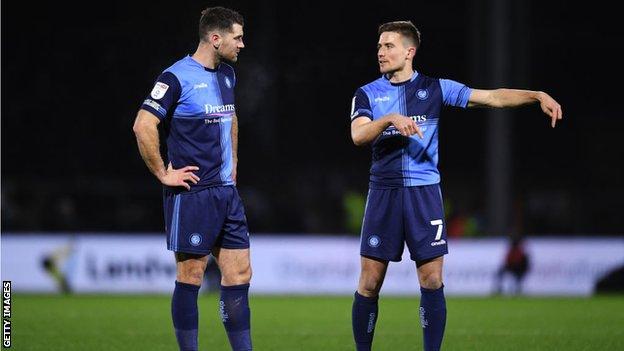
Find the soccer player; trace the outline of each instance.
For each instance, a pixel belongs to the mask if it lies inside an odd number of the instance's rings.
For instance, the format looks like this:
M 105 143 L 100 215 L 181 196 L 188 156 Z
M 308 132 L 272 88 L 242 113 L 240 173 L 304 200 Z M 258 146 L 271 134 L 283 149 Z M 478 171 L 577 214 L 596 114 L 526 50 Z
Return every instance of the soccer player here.
M 243 206 L 235 185 L 236 180 L 238 128 L 234 97 L 236 78 L 233 68 L 223 61 L 236 62 L 239 52 L 243 47 L 243 17 L 233 10 L 221 7 L 214 7 L 203 10 L 199 23 L 199 44 L 194 54 L 183 58 L 165 70 L 158 78 L 150 94 L 143 103 L 135 120 L 134 127 L 140 153 L 148 168 L 164 186 L 165 229 L 168 235 L 167 248 L 174 252 L 177 266 L 176 279 L 171 308 L 174 330 L 180 350 L 198 350 L 198 315 L 197 298 L 210 252 L 214 256 L 222 275 L 219 311 L 233 350 L 251 350 L 250 325 L 250 310 L 248 304 L 248 293 L 251 276 L 248 229 Z M 167 148 L 166 163 L 160 153 L 158 125 L 162 123 Z
M 351 138 L 356 145 L 371 144 L 373 153 L 368 196 L 361 233 L 361 273 L 352 308 L 352 327 L 357 350 L 370 350 L 378 313 L 378 295 L 383 282 L 389 261 L 400 261 L 406 242 L 412 259 L 416 264 L 421 293 L 419 313 L 424 336 L 424 351 L 440 350 L 446 320 L 446 308 L 442 278 L 443 256 L 448 253 L 438 168 L 438 123 L 443 106 L 471 107 L 484 106 L 497 108 L 517 106 L 539 102 L 544 113 L 550 117 L 552 128 L 562 116 L 561 106 L 545 92 L 505 89 L 487 90 L 473 89 L 452 80 L 430 78 L 413 70 L 412 62 L 420 43 L 420 33 L 410 21 L 398 21 L 380 25 L 377 58 L 382 77 L 357 89 L 352 101 L 351 120 Z

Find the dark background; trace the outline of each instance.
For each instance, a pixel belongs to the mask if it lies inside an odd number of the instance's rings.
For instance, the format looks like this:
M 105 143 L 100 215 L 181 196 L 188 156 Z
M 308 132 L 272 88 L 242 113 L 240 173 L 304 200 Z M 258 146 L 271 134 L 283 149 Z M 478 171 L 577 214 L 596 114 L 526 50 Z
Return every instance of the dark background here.
M 161 231 L 163 227 L 161 189 L 140 158 L 132 130 L 135 114 L 160 72 L 196 48 L 198 15 L 205 6 L 224 5 L 238 10 L 245 18 L 245 45 L 237 64 L 237 106 L 240 128 L 238 185 L 246 208 L 251 232 L 357 233 L 356 223 L 367 188 L 370 148 L 356 148 L 350 141 L 349 110 L 354 89 L 379 77 L 376 61 L 377 26 L 389 20 L 412 20 L 421 31 L 424 39 L 414 62 L 416 70 L 429 76 L 454 79 L 476 88 L 497 88 L 490 85 L 492 1 L 471 1 L 410 1 L 361 4 L 317 1 L 283 2 L 113 1 L 77 4 L 2 2 L 2 231 Z M 619 82 L 623 38 L 619 13 L 596 2 L 571 7 L 567 1 L 512 1 L 502 21 L 509 28 L 505 87 L 545 90 L 563 105 L 564 120 L 553 130 L 537 105 L 512 110 L 509 115 L 510 232 L 534 235 L 571 235 L 622 234 L 624 185 L 623 118 L 619 107 L 622 95 Z M 464 110 L 447 108 L 441 122 L 440 167 L 449 228 L 455 235 L 502 234 L 488 232 L 487 199 L 487 109 Z

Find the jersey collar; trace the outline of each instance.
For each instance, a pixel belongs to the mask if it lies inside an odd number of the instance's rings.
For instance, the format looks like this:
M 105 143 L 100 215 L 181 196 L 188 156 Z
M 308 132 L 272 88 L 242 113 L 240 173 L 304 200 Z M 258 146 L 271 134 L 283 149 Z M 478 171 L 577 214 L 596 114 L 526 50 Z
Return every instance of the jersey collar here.
M 387 78 L 386 74 L 382 75 L 382 78 L 391 85 L 394 86 L 401 86 L 413 81 L 417 78 L 419 73 L 415 70 L 411 78 L 408 80 L 396 83 L 392 82 Z
M 192 66 L 203 69 L 203 70 L 208 71 L 214 73 L 218 71 L 220 64 L 216 66 L 215 70 L 204 66 L 193 58 L 191 55 L 187 55 L 186 59 L 187 59 Z

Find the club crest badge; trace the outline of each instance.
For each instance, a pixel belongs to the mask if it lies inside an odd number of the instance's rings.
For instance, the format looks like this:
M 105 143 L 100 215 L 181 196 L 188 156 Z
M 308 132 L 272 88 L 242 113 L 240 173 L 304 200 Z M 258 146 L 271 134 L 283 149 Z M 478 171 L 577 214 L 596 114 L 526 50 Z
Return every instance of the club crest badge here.
M 202 238 L 200 234 L 198 233 L 192 233 L 189 239 L 191 245 L 194 246 L 198 246 L 201 244 L 202 240 Z
M 372 235 L 368 237 L 368 245 L 371 247 L 375 248 L 379 246 L 381 242 L 381 239 L 376 235 Z
M 419 89 L 416 94 L 418 98 L 418 99 L 422 100 L 426 100 L 428 97 L 428 91 L 424 89 Z

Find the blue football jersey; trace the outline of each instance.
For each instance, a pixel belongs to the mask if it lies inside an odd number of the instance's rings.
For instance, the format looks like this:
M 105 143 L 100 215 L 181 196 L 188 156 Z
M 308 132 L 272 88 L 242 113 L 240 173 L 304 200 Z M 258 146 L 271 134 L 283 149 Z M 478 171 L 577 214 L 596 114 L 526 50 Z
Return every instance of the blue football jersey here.
M 188 166 L 196 166 L 200 169 L 194 173 L 201 178 L 197 185 L 191 184 L 192 190 L 215 186 L 233 185 L 232 170 L 233 165 L 231 132 L 232 118 L 235 113 L 234 88 L 236 81 L 233 67 L 221 62 L 216 69 L 210 69 L 205 67 L 191 57 L 187 56 L 166 69 L 158 78 L 150 94 L 143 103 L 141 108 L 151 112 L 163 121 L 167 150 L 167 161 L 176 169 Z
M 451 80 L 431 78 L 415 72 L 409 81 L 398 83 L 392 83 L 384 76 L 357 89 L 352 101 L 351 120 L 365 116 L 373 121 L 391 113 L 396 113 L 413 118 L 425 136 L 422 140 L 418 135 L 404 138 L 391 124 L 372 144 L 372 163 L 370 171 L 370 187 L 381 189 L 437 184 L 441 181 L 438 169 L 438 124 L 443 104 L 465 108 L 471 93 L 471 89 L 460 83 Z

